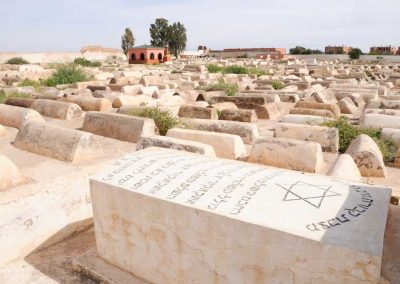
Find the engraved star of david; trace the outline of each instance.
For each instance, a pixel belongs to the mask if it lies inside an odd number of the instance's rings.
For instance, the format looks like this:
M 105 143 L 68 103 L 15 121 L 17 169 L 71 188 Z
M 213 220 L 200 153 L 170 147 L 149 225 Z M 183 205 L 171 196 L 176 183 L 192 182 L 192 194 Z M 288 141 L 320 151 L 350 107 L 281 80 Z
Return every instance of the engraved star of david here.
M 327 197 L 341 196 L 340 194 L 330 190 L 332 185 L 328 186 L 320 185 L 315 185 L 300 181 L 295 182 L 297 183 L 291 184 L 282 184 L 284 185 L 275 184 L 280 187 L 286 191 L 283 201 L 291 201 L 302 200 L 314 207 L 319 209 L 321 205 L 323 200 Z

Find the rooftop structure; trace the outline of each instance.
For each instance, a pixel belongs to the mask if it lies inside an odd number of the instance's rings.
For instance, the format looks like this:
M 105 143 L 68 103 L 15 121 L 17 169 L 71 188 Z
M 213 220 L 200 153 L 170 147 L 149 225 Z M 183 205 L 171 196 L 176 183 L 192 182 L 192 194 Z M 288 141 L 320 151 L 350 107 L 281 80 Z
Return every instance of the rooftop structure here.
M 128 49 L 128 56 L 129 64 L 156 64 L 171 61 L 171 57 L 168 53 L 168 47 L 157 47 L 149 45 L 143 45 L 132 48 Z

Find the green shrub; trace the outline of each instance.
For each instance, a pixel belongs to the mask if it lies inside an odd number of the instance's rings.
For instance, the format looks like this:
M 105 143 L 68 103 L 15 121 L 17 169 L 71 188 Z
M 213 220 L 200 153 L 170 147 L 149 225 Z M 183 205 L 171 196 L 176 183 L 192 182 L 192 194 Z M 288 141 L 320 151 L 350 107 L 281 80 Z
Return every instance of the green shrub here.
M 259 76 L 263 75 L 267 75 L 268 73 L 261 69 L 254 67 L 246 68 L 246 67 L 234 65 L 225 67 L 219 66 L 215 64 L 208 64 L 206 66 L 209 73 L 214 73 L 235 74 L 253 74 Z
M 4 91 L 5 90 L 0 90 L 0 104 L 4 104 L 5 100 L 6 102 L 7 97 Z
M 215 64 L 207 64 L 206 67 L 209 73 L 218 73 L 223 71 L 224 67 L 219 66 Z
M 209 85 L 204 88 L 205 91 L 224 91 L 227 96 L 234 96 L 238 91 L 238 86 L 235 84 L 230 83 L 226 83 L 222 80 L 219 80 L 219 82 L 215 84 Z
M 252 68 L 248 68 L 248 74 L 257 75 L 257 77 L 264 75 L 268 75 L 269 74 L 265 71 L 261 69 L 254 67 L 250 67 Z
M 29 62 L 21 57 L 16 57 L 12 58 L 6 61 L 6 64 L 18 65 L 29 64 Z
M 351 49 L 348 55 L 349 55 L 350 59 L 355 60 L 359 59 L 362 54 L 363 56 L 363 52 L 358 48 L 354 48 L 352 49 Z
M 383 158 L 385 162 L 390 162 L 394 160 L 397 153 L 398 147 L 393 141 L 389 141 L 381 139 L 381 132 L 378 130 L 370 128 L 366 128 L 349 124 L 347 117 L 342 117 L 335 121 L 328 121 L 323 123 L 322 126 L 334 127 L 338 128 L 339 134 L 339 152 L 344 153 L 347 149 L 353 140 L 362 134 L 368 135 L 375 141 L 379 148 L 382 154 Z
M 378 146 L 382 154 L 383 158 L 385 162 L 392 162 L 396 159 L 398 148 L 399 148 L 396 143 L 390 140 L 383 140 L 379 138 L 373 138 L 375 142 Z
M 101 63 L 96 61 L 91 61 L 84 58 L 77 58 L 74 60 L 74 64 L 83 66 L 88 67 L 100 67 L 101 65 Z
M 232 65 L 233 66 L 228 66 L 224 68 L 223 73 L 228 74 L 248 74 L 248 69 L 242 66 Z
M 46 81 L 45 79 L 45 85 L 53 87 L 54 86 L 62 84 L 69 84 L 79 82 L 89 81 L 90 79 L 85 73 L 83 70 L 79 68 L 75 65 L 71 64 L 72 65 L 64 65 L 59 67 L 56 72 L 51 75 Z
M 149 118 L 153 119 L 158 129 L 160 135 L 165 136 L 169 129 L 176 127 L 179 123 L 179 120 L 173 116 L 170 112 L 166 111 L 162 111 L 157 107 L 146 107 L 142 109 L 136 109 L 131 112 L 130 115 Z
M 26 98 L 32 98 L 32 96 L 28 94 L 22 93 L 20 93 L 14 92 L 7 95 L 4 90 L 0 90 L 0 104 L 4 104 L 7 99 L 7 98 L 11 97 Z
M 25 79 L 18 83 L 18 86 L 21 87 L 31 86 L 35 88 L 36 91 L 38 91 L 42 85 L 43 84 L 39 81 L 32 80 L 25 78 L 27 79 Z
M 276 90 L 282 89 L 286 86 L 285 85 L 283 82 L 279 81 L 273 81 L 272 83 L 272 87 Z

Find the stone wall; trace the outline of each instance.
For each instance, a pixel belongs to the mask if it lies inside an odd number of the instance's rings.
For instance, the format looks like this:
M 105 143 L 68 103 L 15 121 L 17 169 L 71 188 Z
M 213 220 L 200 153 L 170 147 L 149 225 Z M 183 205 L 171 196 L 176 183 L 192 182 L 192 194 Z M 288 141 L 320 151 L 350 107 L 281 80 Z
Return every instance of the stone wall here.
M 80 52 L 35 52 L 31 53 L 27 52 L 0 52 L 0 64 L 5 62 L 11 58 L 16 57 L 21 57 L 25 59 L 31 63 L 67 63 L 71 62 L 76 58 L 82 57 L 91 60 L 104 61 L 108 58 L 114 56 L 126 60 L 126 58 L 122 51 L 117 49 L 112 49 L 95 46 L 93 47 L 86 47 L 82 48 Z
M 349 59 L 349 56 L 345 54 L 315 54 L 313 55 L 288 55 L 288 57 L 293 57 L 299 59 L 306 59 L 304 60 L 311 59 L 324 60 L 328 60 L 330 61 L 339 59 L 340 60 L 345 60 Z M 376 61 L 378 56 L 383 57 L 383 60 L 389 62 L 400 62 L 400 56 L 394 55 L 366 55 L 362 55 L 359 60 L 370 61 Z
M 247 56 L 249 58 L 256 58 L 260 54 L 266 54 L 258 51 L 251 51 L 239 50 L 237 51 L 210 51 L 207 55 L 211 57 L 222 58 L 234 58 Z M 345 54 L 325 54 L 303 55 L 294 55 L 286 54 L 287 58 L 292 58 L 308 60 L 312 60 L 312 59 L 332 61 L 337 60 L 345 60 L 349 59 L 349 56 Z M 380 55 L 384 61 L 391 62 L 400 62 L 400 55 Z M 360 58 L 361 60 L 370 61 L 376 61 L 378 55 L 362 55 Z
M 72 62 L 76 58 L 81 57 L 81 52 L 41 52 L 35 53 L 13 52 L 0 52 L 0 63 L 4 63 L 11 58 L 16 57 L 21 57 L 30 62 L 31 63 L 65 63 Z

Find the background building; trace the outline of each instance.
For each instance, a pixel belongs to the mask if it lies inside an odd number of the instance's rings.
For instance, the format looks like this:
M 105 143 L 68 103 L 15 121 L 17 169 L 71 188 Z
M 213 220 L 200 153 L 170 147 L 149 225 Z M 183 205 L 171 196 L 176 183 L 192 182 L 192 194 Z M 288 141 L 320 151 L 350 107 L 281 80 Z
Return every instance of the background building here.
M 325 53 L 328 54 L 348 54 L 352 49 L 352 47 L 346 46 L 326 46 L 325 49 Z
M 147 45 L 142 45 L 144 46 L 140 46 L 128 49 L 128 56 L 129 64 L 156 64 L 171 61 L 171 58 L 168 52 L 168 48 L 166 47 L 158 47 Z
M 183 58 L 190 58 L 199 57 L 203 57 L 207 56 L 209 49 L 205 46 L 198 46 L 198 50 L 196 51 L 185 51 L 180 54 L 180 57 Z
M 400 48 L 389 45 L 390 46 L 377 46 L 379 47 L 374 46 L 370 48 L 370 54 L 389 55 L 391 55 L 400 54 Z
M 285 58 L 286 52 L 286 48 L 229 48 L 231 49 L 215 50 L 208 50 L 208 57 L 225 58 L 248 58 L 269 59 L 267 58 L 274 59 L 281 59 Z

